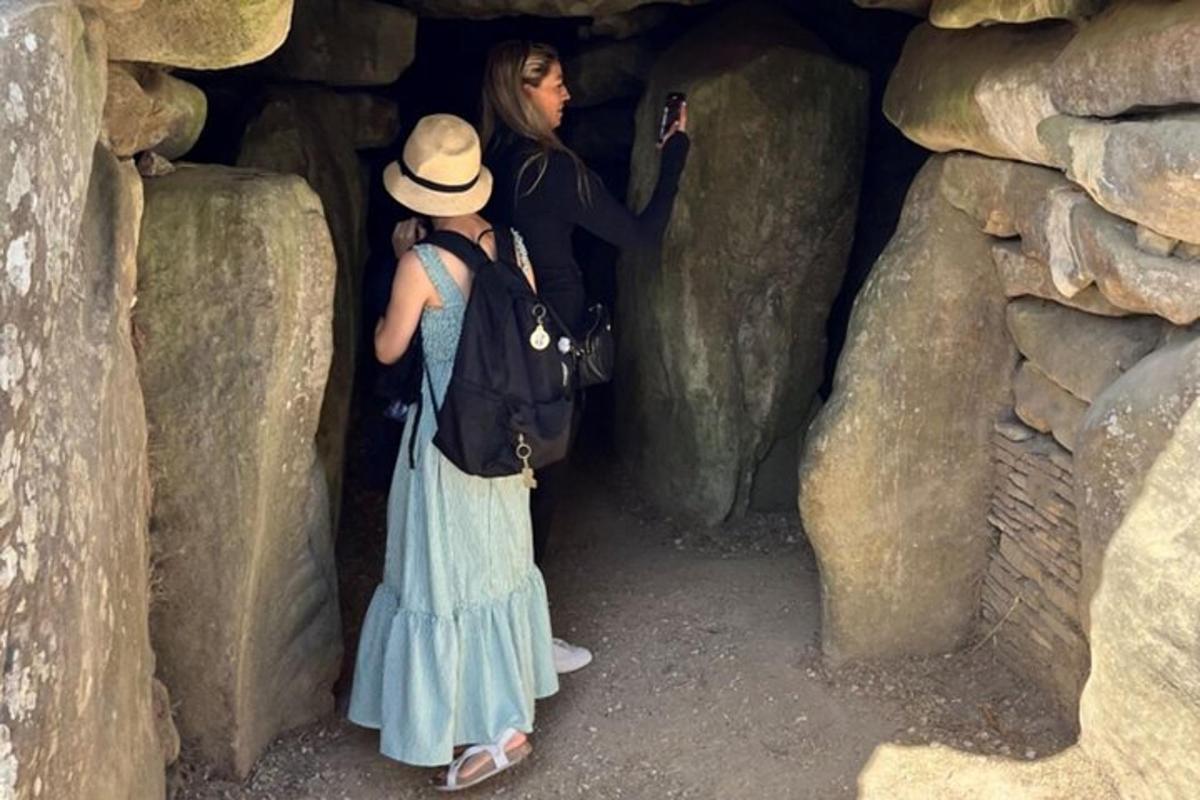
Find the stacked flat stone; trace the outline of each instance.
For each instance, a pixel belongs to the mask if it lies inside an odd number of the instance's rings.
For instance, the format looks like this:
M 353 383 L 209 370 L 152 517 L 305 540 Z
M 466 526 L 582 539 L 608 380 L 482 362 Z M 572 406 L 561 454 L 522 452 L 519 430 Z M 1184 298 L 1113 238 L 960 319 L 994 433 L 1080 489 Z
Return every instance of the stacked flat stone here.
M 1034 679 L 1052 693 L 1072 718 L 1076 715 L 1079 697 L 1088 667 L 1088 647 L 1078 620 L 1078 596 L 1081 571 L 1079 532 L 1076 526 L 1071 455 L 1051 438 L 1013 421 L 998 424 L 992 438 L 995 480 L 988 520 L 996 537 L 997 546 L 991 551 L 982 590 L 982 619 L 985 632 L 994 632 L 995 645 L 1002 658 L 1015 670 Z

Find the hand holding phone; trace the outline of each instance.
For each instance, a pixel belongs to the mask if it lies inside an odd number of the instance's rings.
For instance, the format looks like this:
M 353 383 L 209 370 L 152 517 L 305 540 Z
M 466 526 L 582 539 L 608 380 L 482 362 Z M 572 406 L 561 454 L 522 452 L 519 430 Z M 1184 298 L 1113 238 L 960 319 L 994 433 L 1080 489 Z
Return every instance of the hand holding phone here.
M 660 125 L 658 143 L 660 148 L 668 137 L 677 131 L 686 131 L 687 115 L 686 95 L 681 92 L 671 92 L 667 96 L 663 109 Z

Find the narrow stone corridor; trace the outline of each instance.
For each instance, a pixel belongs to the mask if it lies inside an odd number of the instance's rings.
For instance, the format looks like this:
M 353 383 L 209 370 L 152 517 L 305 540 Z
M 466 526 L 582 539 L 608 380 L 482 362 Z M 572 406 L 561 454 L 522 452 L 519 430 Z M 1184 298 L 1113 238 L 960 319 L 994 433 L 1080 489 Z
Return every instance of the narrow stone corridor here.
M 945 657 L 831 669 L 821 662 L 818 644 L 820 617 L 818 576 L 814 559 L 790 514 L 752 516 L 719 541 L 689 533 L 639 507 L 630 492 L 594 479 L 576 482 L 593 488 L 580 496 L 546 572 L 557 633 L 594 649 L 596 661 L 583 671 L 564 677 L 559 695 L 539 704 L 534 756 L 509 775 L 475 791 L 475 796 L 527 798 L 681 798 L 833 800 L 856 797 L 856 780 L 877 744 L 942 742 L 957 749 L 1029 759 L 1063 749 L 1075 739 L 1070 726 L 1053 713 L 1051 701 L 995 661 L 989 644 Z M 338 716 L 284 737 L 269 750 L 245 785 L 209 780 L 185 764 L 176 779 L 175 800 L 373 800 L 429 797 L 428 772 L 398 765 L 377 754 L 376 735 L 345 722 Z M 343 560 L 344 590 L 353 593 L 355 581 L 371 584 L 376 566 Z

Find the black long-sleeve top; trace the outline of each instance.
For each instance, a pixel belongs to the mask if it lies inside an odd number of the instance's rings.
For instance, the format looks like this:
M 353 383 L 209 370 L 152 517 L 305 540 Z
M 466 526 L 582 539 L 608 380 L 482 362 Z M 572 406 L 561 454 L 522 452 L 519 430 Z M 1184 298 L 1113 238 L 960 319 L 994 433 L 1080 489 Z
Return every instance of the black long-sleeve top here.
M 571 234 L 578 225 L 600 238 L 622 248 L 655 246 L 662 238 L 669 220 L 691 142 L 685 134 L 673 134 L 663 147 L 658 182 L 646 207 L 636 215 L 615 199 L 595 173 L 584 167 L 591 197 L 581 197 L 577 165 L 568 153 L 551 150 L 545 172 L 538 181 L 539 166 L 531 165 L 516 183 L 522 166 L 538 148 L 534 142 L 502 129 L 489 147 L 486 160 L 495 177 L 492 196 L 485 216 L 494 223 L 514 226 L 525 240 L 534 268 L 539 294 L 577 335 L 585 323 L 586 301 L 582 272 L 573 255 Z

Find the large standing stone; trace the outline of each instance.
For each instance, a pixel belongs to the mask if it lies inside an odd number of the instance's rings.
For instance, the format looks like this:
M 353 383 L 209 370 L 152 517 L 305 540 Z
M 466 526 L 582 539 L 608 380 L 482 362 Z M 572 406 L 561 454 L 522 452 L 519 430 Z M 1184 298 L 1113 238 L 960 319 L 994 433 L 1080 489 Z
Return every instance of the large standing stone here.
M 622 449 L 644 491 L 659 505 L 711 524 L 745 511 L 758 465 L 776 441 L 796 435 L 822 379 L 827 315 L 842 280 L 853 233 L 865 136 L 867 85 L 864 73 L 833 60 L 809 34 L 765 4 L 733 6 L 681 41 L 656 65 L 639 111 L 630 196 L 636 208 L 646 203 L 657 176 L 658 154 L 655 143 L 662 98 L 669 89 L 686 90 L 695 118 L 709 121 L 696 129 L 696 140 L 662 250 L 628 251 L 620 270 L 618 402 Z M 794 481 L 795 463 L 785 473 Z
M 1056 164 L 1065 168 L 1070 178 L 1080 185 L 1102 206 L 1118 216 L 1141 223 L 1161 234 L 1189 242 L 1200 242 L 1200 113 L 1191 112 L 1162 116 L 1158 118 L 1115 122 L 1101 122 L 1059 116 L 1046 121 L 1039 129 L 1043 139 L 1053 151 Z
M 200 69 L 220 69 L 252 63 L 266 57 L 283 43 L 290 25 L 294 0 L 146 0 L 137 9 L 129 11 L 107 10 L 103 12 L 109 46 L 109 59 L 123 61 L 135 61 Z
M 1081 699 L 1081 747 L 1094 759 L 1106 765 L 1123 797 L 1192 798 L 1200 781 L 1200 766 L 1194 749 L 1200 736 L 1200 626 L 1197 622 L 1200 591 L 1200 479 L 1200 406 L 1195 393 L 1200 384 L 1200 344 L 1193 344 L 1162 355 L 1164 369 L 1189 377 L 1183 384 L 1190 398 L 1175 401 L 1182 414 L 1166 438 L 1111 540 L 1103 560 L 1103 576 L 1092 603 L 1091 631 L 1092 672 Z
M 127 157 L 151 149 L 167 159 L 176 159 L 187 153 L 199 138 L 207 116 L 207 98 L 202 90 L 161 70 L 142 65 L 110 63 L 108 69 L 108 93 L 105 105 L 103 133 L 116 156 Z
M 337 271 L 333 310 L 333 353 L 317 437 L 318 450 L 327 475 L 334 520 L 339 516 L 346 436 L 350 412 L 361 322 L 359 310 L 364 266 L 367 257 L 366 226 L 367 183 L 355 147 L 370 127 L 363 122 L 379 113 L 377 104 L 361 102 L 358 95 L 344 95 L 321 89 L 282 89 L 272 92 L 261 114 L 247 126 L 238 165 L 303 176 L 320 196 L 337 255 Z
M 0 112 L 0 328 L 0 669 L 0 797 L 145 799 L 164 795 L 164 757 L 152 707 L 154 663 L 147 623 L 149 598 L 148 499 L 145 421 L 129 327 L 141 196 L 138 176 L 95 145 L 101 126 L 105 65 L 102 31 L 71 3 L 15 1 L 0 5 L 0 62 L 4 99 Z
M 1009 305 L 1007 315 L 1008 327 L 1020 351 L 1060 386 L 1086 402 L 1092 402 L 1101 392 L 1158 345 L 1163 334 L 1164 324 L 1155 317 L 1135 317 L 1124 319 L 1104 318 L 1038 299 L 1027 298 L 1014 301 Z
M 910 139 L 933 151 L 967 150 L 991 156 L 1043 164 L 1054 163 L 1048 148 L 1038 139 L 1037 127 L 1042 121 L 1056 114 L 1045 84 L 1048 67 L 1075 30 L 1069 23 L 1033 28 L 1002 26 L 948 32 L 925 24 L 913 29 L 889 81 L 883 101 L 885 116 Z
M 1017 355 L 1005 328 L 1005 298 L 991 262 L 989 237 L 940 195 L 945 159 L 935 157 L 924 167 L 911 188 L 897 230 L 855 302 L 846 345 L 837 368 L 833 392 L 808 434 L 801 469 L 800 506 L 804 527 L 818 557 L 822 582 L 824 651 L 834 658 L 882 657 L 953 649 L 971 629 L 979 609 L 979 582 L 988 558 L 987 516 L 993 475 L 989 444 L 994 423 L 1012 407 L 1011 381 Z
M 1027 23 L 1050 19 L 1064 19 L 1079 20 L 1096 14 L 1108 0 L 933 0 L 929 15 L 930 22 L 937 27 L 954 29 L 1001 23 Z
M 383 85 L 394 83 L 412 61 L 415 53 L 417 19 L 413 12 L 375 0 L 310 0 L 297 5 L 291 29 L 284 44 L 268 63 L 270 73 L 294 79 L 344 86 Z
M 1060 304 L 1101 316 L 1122 317 L 1132 313 L 1108 301 L 1096 286 L 1089 286 L 1070 297 L 1063 294 L 1054 286 L 1049 265 L 1023 253 L 1019 244 L 1011 241 L 1002 241 L 994 244 L 992 248 L 993 259 L 1008 297 L 1032 296 L 1050 300 Z
M 280 732 L 332 711 L 331 686 L 339 671 L 341 641 L 327 489 L 313 445 L 330 358 L 334 255 L 320 201 L 301 178 L 225 168 L 185 166 L 169 176 L 148 180 L 140 256 L 138 323 L 144 334 L 141 365 L 154 461 L 151 533 L 159 557 L 160 595 L 150 622 L 162 674 L 177 704 L 182 737 L 223 773 L 244 777 L 264 747 Z
M 1091 600 L 1101 582 L 1109 541 L 1141 490 L 1144 477 L 1174 431 L 1181 417 L 1200 395 L 1200 341 L 1185 339 L 1148 356 L 1097 397 L 1081 428 L 1075 453 L 1076 501 L 1081 541 L 1082 577 L 1080 584 L 1080 616 L 1085 633 L 1089 630 Z
M 1083 28 L 1057 58 L 1051 69 L 1048 83 L 1053 101 L 1062 112 L 1082 116 L 1115 116 L 1131 110 L 1154 106 L 1167 107 L 1200 102 L 1200 72 L 1196 68 L 1196 53 L 1200 45 L 1200 1 L 1161 2 L 1154 0 L 1114 0 L 1107 9 Z

